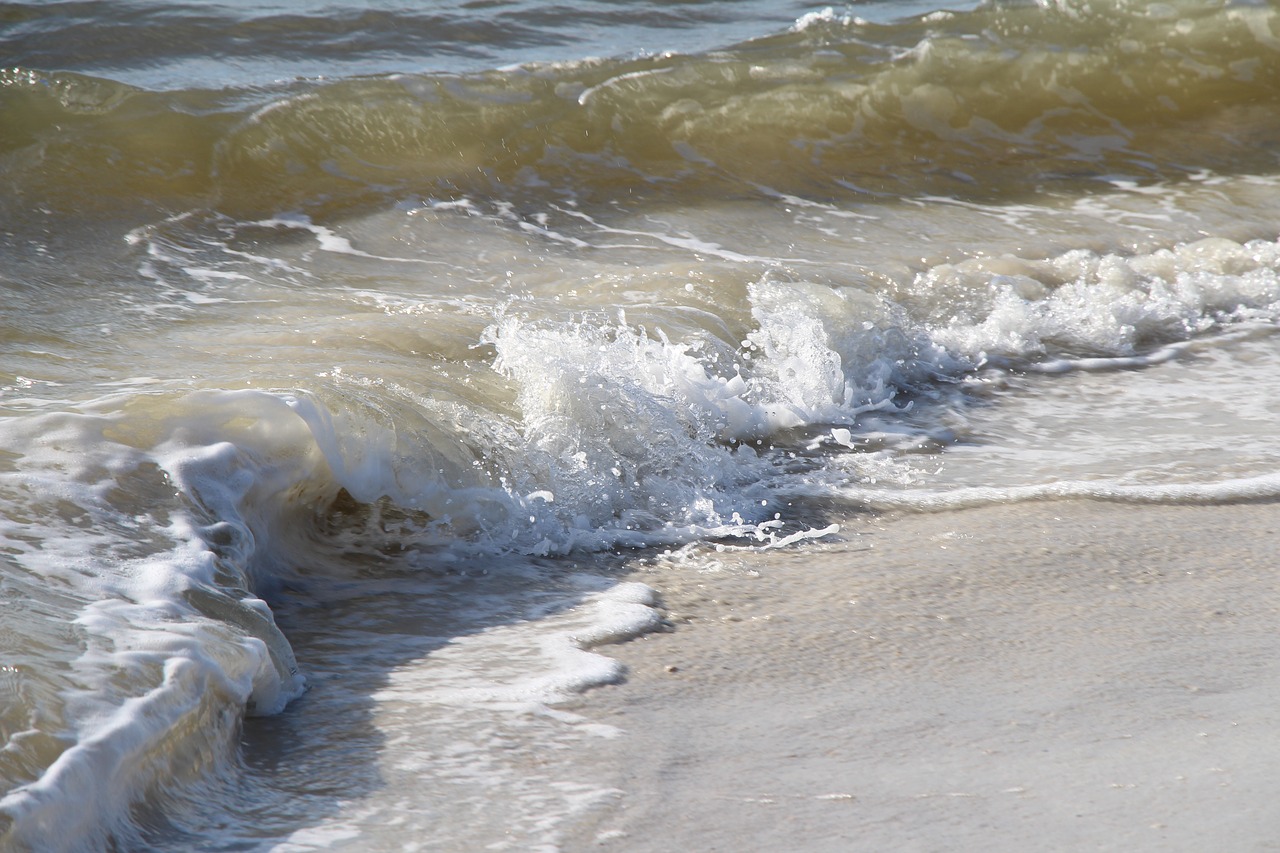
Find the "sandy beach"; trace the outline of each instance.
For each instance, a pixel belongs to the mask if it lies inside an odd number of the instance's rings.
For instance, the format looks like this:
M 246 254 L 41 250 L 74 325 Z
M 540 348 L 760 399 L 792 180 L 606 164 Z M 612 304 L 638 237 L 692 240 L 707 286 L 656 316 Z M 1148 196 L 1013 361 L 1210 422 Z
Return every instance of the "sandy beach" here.
M 841 542 L 765 554 L 723 554 L 717 569 L 658 565 L 636 575 L 660 591 L 674 629 L 605 650 L 630 667 L 627 683 L 589 692 L 571 707 L 625 733 L 600 745 L 592 760 L 611 768 L 618 793 L 608 806 L 591 811 L 564 837 L 563 850 L 921 850 L 1267 850 L 1280 848 L 1280 818 L 1273 801 L 1280 784 L 1280 646 L 1276 568 L 1280 513 L 1275 505 L 1165 506 L 1061 501 L 847 520 Z

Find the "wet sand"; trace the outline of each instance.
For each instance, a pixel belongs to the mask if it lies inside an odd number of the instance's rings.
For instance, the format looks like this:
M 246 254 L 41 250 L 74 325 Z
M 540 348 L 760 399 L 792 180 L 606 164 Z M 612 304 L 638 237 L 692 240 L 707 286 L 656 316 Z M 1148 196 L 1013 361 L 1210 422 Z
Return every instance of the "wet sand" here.
M 763 554 L 724 554 L 718 570 L 659 565 L 636 576 L 661 592 L 674 629 L 603 650 L 630 667 L 627 683 L 588 692 L 571 709 L 624 731 L 594 750 L 592 773 L 612 778 L 617 796 L 585 813 L 565 835 L 561 849 L 635 851 L 1280 850 L 1280 583 L 1280 505 L 1146 506 L 1084 501 L 1059 501 L 849 520 L 838 543 Z

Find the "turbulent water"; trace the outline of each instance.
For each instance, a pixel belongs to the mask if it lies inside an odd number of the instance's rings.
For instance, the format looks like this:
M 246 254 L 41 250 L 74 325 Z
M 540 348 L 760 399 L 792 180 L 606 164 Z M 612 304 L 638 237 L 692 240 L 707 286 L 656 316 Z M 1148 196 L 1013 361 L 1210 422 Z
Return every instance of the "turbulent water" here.
M 555 709 L 554 699 L 621 675 L 593 646 L 660 626 L 654 590 L 617 580 L 632 560 L 691 560 L 724 548 L 802 547 L 851 512 L 1074 496 L 1120 501 L 1232 501 L 1280 497 L 1280 335 L 1280 11 L 1263 2 L 1000 2 L 938 11 L 923 3 L 611 2 L 98 2 L 0 3 L 0 782 L 0 849 L 54 851 L 552 848 L 564 819 L 613 794 L 549 758 L 616 733 Z

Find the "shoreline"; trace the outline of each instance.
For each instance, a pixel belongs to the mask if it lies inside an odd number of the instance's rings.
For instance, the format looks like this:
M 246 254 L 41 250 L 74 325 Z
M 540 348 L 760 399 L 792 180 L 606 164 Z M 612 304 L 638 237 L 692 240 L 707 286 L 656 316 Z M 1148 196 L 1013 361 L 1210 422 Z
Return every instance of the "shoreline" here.
M 845 541 L 777 552 L 725 554 L 717 571 L 656 564 L 631 576 L 658 589 L 675 630 L 599 649 L 628 667 L 626 683 L 588 692 L 565 707 L 623 731 L 583 760 L 619 791 L 609 805 L 584 812 L 563 834 L 563 850 L 793 850 L 1117 849 L 1134 850 L 1273 849 L 1280 830 L 1271 795 L 1280 772 L 1280 636 L 1275 554 L 1280 550 L 1280 504 L 1143 505 L 1067 500 L 990 506 L 933 513 L 854 517 L 843 526 Z

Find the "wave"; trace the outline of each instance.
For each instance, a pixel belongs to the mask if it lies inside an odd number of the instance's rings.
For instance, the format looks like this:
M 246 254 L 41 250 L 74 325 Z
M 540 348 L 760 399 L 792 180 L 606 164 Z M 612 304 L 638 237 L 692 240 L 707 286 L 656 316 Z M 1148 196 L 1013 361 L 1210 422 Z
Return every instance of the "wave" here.
M 0 144 L 15 197 L 65 208 L 101 197 L 104 207 L 138 195 L 158 206 L 212 207 L 242 217 L 297 209 L 321 217 L 405 198 L 454 199 L 465 196 L 601 205 L 623 196 L 633 203 L 759 195 L 763 188 L 814 199 L 852 199 L 868 203 L 924 195 L 993 200 L 1064 191 L 1120 178 L 1144 183 L 1179 179 L 1204 171 L 1268 173 L 1274 166 L 1280 51 L 1271 30 L 1277 10 L 1254 6 L 1189 5 L 1170 16 L 1146 4 L 1063 3 L 1043 6 L 997 5 L 889 25 L 828 14 L 790 31 L 711 53 L 536 64 L 472 74 L 408 74 L 292 83 L 270 90 L 150 92 L 101 79 L 20 67 L 0 72 L 0 98 L 7 117 Z

